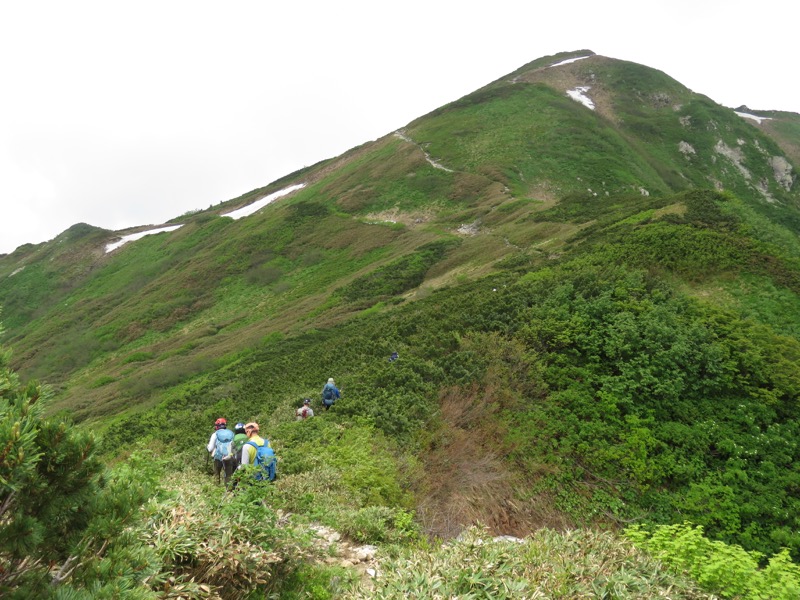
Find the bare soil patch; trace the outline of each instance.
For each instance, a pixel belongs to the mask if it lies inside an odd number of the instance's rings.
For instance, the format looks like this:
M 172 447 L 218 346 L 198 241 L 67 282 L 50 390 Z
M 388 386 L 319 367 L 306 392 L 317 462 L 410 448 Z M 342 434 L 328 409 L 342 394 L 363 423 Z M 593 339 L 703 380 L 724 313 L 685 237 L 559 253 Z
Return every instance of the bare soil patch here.
M 542 494 L 523 501 L 515 491 L 523 483 L 505 464 L 500 432 L 493 428 L 491 414 L 499 408 L 491 390 L 474 389 L 452 388 L 444 392 L 441 397 L 443 428 L 436 436 L 436 441 L 424 458 L 425 474 L 417 510 L 426 533 L 444 539 L 454 538 L 471 524 L 484 524 L 493 535 L 509 535 L 520 537 L 542 527 L 564 529 L 571 525 L 566 517 L 553 508 L 551 499 Z

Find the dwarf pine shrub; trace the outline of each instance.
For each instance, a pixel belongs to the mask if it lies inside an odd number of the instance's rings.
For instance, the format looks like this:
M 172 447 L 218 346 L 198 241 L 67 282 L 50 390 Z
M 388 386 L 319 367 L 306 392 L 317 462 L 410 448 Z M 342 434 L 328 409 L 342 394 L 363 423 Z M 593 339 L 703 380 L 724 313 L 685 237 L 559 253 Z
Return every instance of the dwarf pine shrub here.
M 127 463 L 110 470 L 97 458 L 94 437 L 89 432 L 79 431 L 63 420 L 45 419 L 41 416 L 41 400 L 47 391 L 35 383 L 24 385 L 8 367 L 8 353 L 0 353 L 0 511 L 0 596 L 7 598 L 117 598 L 135 600 L 156 597 L 152 587 L 159 583 L 160 564 L 148 547 L 137 542 L 130 528 L 137 520 L 139 506 L 155 492 L 158 478 L 152 462 L 133 455 Z

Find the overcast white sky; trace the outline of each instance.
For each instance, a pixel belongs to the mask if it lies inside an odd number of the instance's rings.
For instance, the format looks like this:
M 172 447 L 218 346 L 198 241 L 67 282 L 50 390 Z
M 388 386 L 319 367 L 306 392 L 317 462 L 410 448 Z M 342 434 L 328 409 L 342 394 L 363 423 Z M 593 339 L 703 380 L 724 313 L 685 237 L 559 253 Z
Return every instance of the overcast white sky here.
M 800 2 L 766 0 L 756 3 L 733 0 L 577 0 L 559 3 L 498 0 L 475 2 L 441 0 L 367 1 L 239 0 L 227 3 L 202 0 L 0 1 L 0 253 L 13 251 L 20 243 L 48 241 L 76 222 L 84 222 L 114 230 L 140 225 L 158 224 L 191 210 L 205 208 L 264 185 L 292 171 L 381 136 L 544 55 L 586 48 L 599 54 L 641 63 L 661 70 L 725 106 L 800 111 L 795 65 L 798 52 L 795 44 Z

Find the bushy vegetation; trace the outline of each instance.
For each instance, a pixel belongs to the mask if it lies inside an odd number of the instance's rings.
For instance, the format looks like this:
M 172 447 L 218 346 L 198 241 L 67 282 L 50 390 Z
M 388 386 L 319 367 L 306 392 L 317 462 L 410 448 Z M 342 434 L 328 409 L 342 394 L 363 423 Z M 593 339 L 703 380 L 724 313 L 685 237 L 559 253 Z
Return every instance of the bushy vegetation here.
M 442 259 L 448 248 L 457 245 L 457 240 L 443 240 L 424 245 L 416 249 L 413 254 L 397 259 L 367 275 L 360 277 L 337 292 L 345 299 L 350 301 L 381 298 L 400 294 L 411 289 L 418 287 L 424 280 L 426 272 L 437 262 Z
M 153 563 L 153 552 L 146 546 L 138 543 L 130 525 L 136 522 L 138 507 L 155 492 L 156 474 L 148 461 L 134 456 L 114 470 L 107 470 L 97 455 L 92 434 L 74 429 L 65 421 L 41 418 L 42 388 L 33 382 L 24 386 L 7 366 L 8 353 L 4 352 L 0 360 L 0 468 L 0 593 L 7 598 L 136 598 L 156 597 L 146 593 L 150 585 L 159 585 L 158 569 Z
M 515 482 L 506 489 L 474 487 L 475 501 L 498 494 L 508 499 L 506 519 L 526 519 L 525 503 L 547 501 L 574 524 L 610 526 L 631 519 L 668 524 L 688 518 L 713 539 L 767 555 L 796 557 L 800 548 L 795 515 L 799 514 L 793 465 L 798 463 L 798 410 L 800 342 L 729 307 L 724 309 L 682 292 L 731 270 L 744 270 L 794 294 L 795 266 L 792 247 L 779 250 L 766 239 L 755 238 L 728 206 L 731 198 L 708 192 L 694 192 L 657 200 L 636 196 L 617 202 L 616 218 L 603 221 L 593 208 L 568 199 L 555 218 L 598 224 L 579 233 L 571 253 L 543 268 L 521 268 L 441 290 L 415 302 L 371 312 L 336 326 L 292 336 L 269 336 L 259 347 L 182 379 L 151 381 L 140 377 L 139 385 L 164 386 L 159 404 L 106 426 L 103 449 L 114 455 L 132 439 L 181 455 L 190 483 L 192 469 L 201 470 L 200 457 L 209 423 L 222 414 L 232 420 L 259 420 L 281 459 L 279 482 L 264 492 L 269 501 L 240 523 L 275 520 L 278 509 L 334 528 L 360 543 L 415 545 L 428 533 L 412 515 L 431 483 L 424 472 L 433 455 L 444 461 L 468 439 L 478 439 L 484 454 L 504 457 L 502 471 L 488 475 Z M 176 586 L 202 580 L 210 591 L 226 582 L 200 554 L 220 551 L 201 512 L 228 511 L 226 501 L 184 515 L 167 499 L 158 500 L 143 535 L 160 528 L 166 537 L 146 546 L 160 548 L 161 572 L 177 573 Z M 265 550 L 236 565 L 243 591 L 279 585 L 252 573 L 284 573 L 288 582 L 297 575 L 295 558 L 305 551 L 276 527 L 263 527 Z M 333 374 L 345 392 L 332 410 L 305 422 L 294 422 L 293 409 L 302 396 L 317 398 L 322 383 Z M 401 291 L 388 284 L 403 272 L 402 261 L 353 286 L 372 301 Z M 420 274 L 453 245 L 444 242 L 420 248 Z M 181 423 L 190 434 L 188 447 L 176 449 L 169 423 Z M 122 358 L 130 366 L 157 359 L 157 354 L 134 350 Z M 308 576 L 329 591 L 328 578 L 324 570 Z M 735 589 L 735 582 L 717 582 L 714 589 Z M 488 586 L 501 586 L 505 576 L 491 577 Z M 450 405 L 460 396 L 464 407 L 444 410 Z M 500 468 L 481 460 L 478 469 Z M 456 519 L 462 527 L 470 523 L 464 514 Z M 396 350 L 400 360 L 386 360 Z
M 557 506 L 582 522 L 647 516 L 653 522 L 671 522 L 688 516 L 716 538 L 773 554 L 786 545 L 795 555 L 800 547 L 793 515 L 799 514 L 792 466 L 797 460 L 799 342 L 758 323 L 688 297 L 636 265 L 676 272 L 681 247 L 671 246 L 678 254 L 632 255 L 632 266 L 611 266 L 602 251 L 523 275 L 507 275 L 441 292 L 387 314 L 376 313 L 337 328 L 271 344 L 195 384 L 148 416 L 138 415 L 109 430 L 108 439 L 115 445 L 118 435 L 150 435 L 158 423 L 183 421 L 202 431 L 217 413 L 256 416 L 265 420 L 279 447 L 286 446 L 287 471 L 294 473 L 304 461 L 297 451 L 314 461 L 319 448 L 326 448 L 325 463 L 336 465 L 338 451 L 329 447 L 333 440 L 348 447 L 380 444 L 378 434 L 403 441 L 407 449 L 401 456 L 414 456 L 428 444 L 422 432 L 443 427 L 437 410 L 441 394 L 451 387 L 487 386 L 486 431 L 499 424 L 487 449 L 507 456 L 531 489 L 556 490 Z M 302 429 L 308 444 L 286 422 L 296 398 L 318 395 L 317 387 L 332 373 L 345 386 L 345 395 L 328 417 L 345 428 L 339 431 L 317 424 Z M 360 481 L 349 493 L 369 481 L 375 495 L 364 504 L 403 504 L 391 485 L 390 467 L 380 466 L 374 473 L 387 478 L 381 484 L 365 471 L 351 471 Z M 365 417 L 374 429 L 353 429 L 348 420 Z M 677 230 L 695 231 L 690 210 L 685 223 L 672 223 Z M 706 258 L 701 248 L 689 242 L 684 248 Z M 396 349 L 403 358 L 392 364 L 385 359 Z M 209 403 L 223 389 L 226 396 Z
M 771 557 L 762 569 L 760 563 L 764 557 L 761 553 L 744 551 L 741 547 L 710 540 L 704 536 L 702 527 L 685 523 L 658 527 L 650 533 L 639 527 L 633 527 L 627 530 L 627 536 L 658 558 L 681 572 L 687 573 L 704 588 L 725 598 L 788 600 L 800 597 L 800 567 L 792 562 L 786 549 Z

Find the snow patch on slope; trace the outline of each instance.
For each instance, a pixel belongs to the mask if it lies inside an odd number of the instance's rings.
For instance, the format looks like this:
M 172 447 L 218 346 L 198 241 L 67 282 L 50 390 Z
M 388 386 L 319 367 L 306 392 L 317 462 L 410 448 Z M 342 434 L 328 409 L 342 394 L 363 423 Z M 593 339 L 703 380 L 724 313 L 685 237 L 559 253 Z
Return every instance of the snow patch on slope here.
M 184 226 L 181 224 L 168 226 L 135 233 L 123 236 L 117 241 L 106 245 L 105 252 L 108 253 L 120 247 L 128 242 L 140 239 L 145 236 L 159 233 L 172 231 Z
M 567 95 L 574 100 L 582 104 L 591 110 L 595 110 L 595 106 L 593 101 L 588 96 L 584 95 L 591 89 L 590 86 L 580 86 L 572 90 L 567 90 Z
M 772 117 L 763 117 L 744 112 L 734 111 L 737 115 L 743 118 L 754 120 L 759 124 L 765 120 L 772 120 Z
M 551 68 L 560 66 L 568 64 L 591 57 L 593 55 L 584 56 L 573 58 L 567 59 L 553 64 L 548 66 L 547 68 Z
M 304 187 L 306 183 L 300 183 L 277 191 L 270 194 L 253 203 L 230 212 L 220 216 L 229 217 L 235 220 L 253 214 L 277 199 Z

